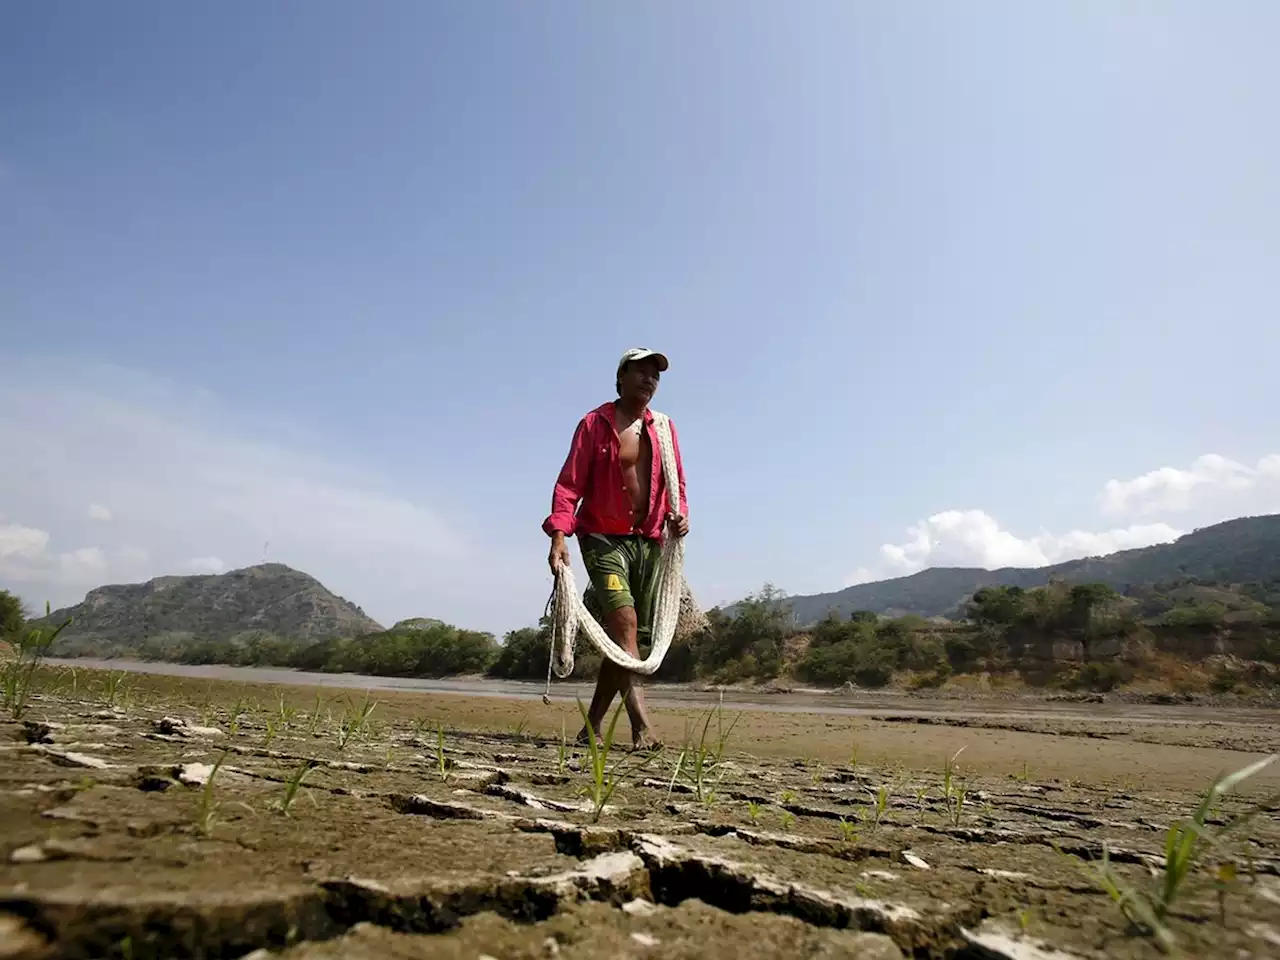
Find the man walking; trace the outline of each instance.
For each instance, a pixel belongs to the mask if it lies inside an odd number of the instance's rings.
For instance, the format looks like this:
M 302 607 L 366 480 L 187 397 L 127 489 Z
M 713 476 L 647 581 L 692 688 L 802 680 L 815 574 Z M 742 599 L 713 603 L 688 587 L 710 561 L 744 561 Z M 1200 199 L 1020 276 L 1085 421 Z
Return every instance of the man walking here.
M 671 513 L 650 404 L 669 362 L 662 353 L 635 347 L 625 352 L 617 366 L 615 384 L 617 397 L 586 414 L 577 425 L 568 455 L 554 487 L 551 512 L 542 527 L 551 538 L 549 561 L 552 571 L 571 562 L 566 538 L 576 534 L 590 581 L 587 601 L 598 610 L 608 636 L 625 651 L 639 659 L 639 637 L 651 637 L 660 553 L 664 530 L 682 538 L 688 531 L 684 470 L 674 423 L 670 430 L 679 484 L 680 513 Z M 657 746 L 638 677 L 606 658 L 603 662 L 588 715 L 589 726 L 579 736 L 597 735 L 616 694 L 621 694 L 631 725 L 634 749 Z

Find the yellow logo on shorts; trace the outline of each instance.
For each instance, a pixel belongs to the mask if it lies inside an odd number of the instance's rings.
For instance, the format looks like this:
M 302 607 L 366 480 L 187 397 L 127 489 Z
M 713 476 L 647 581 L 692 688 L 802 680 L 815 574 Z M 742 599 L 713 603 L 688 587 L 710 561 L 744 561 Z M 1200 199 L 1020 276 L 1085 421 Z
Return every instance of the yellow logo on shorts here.
M 605 589 L 610 592 L 621 592 L 624 588 L 620 578 L 617 574 L 608 574 L 606 577 Z

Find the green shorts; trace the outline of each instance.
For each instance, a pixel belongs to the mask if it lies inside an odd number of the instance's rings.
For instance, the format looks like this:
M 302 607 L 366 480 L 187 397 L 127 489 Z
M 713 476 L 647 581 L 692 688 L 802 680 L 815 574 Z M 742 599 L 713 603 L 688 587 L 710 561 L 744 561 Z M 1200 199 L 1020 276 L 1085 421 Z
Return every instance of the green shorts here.
M 650 634 L 658 581 L 661 541 L 636 535 L 612 536 L 589 534 L 580 538 L 580 548 L 590 581 L 583 600 L 590 612 L 603 623 L 603 614 L 627 607 L 635 607 L 640 638 Z

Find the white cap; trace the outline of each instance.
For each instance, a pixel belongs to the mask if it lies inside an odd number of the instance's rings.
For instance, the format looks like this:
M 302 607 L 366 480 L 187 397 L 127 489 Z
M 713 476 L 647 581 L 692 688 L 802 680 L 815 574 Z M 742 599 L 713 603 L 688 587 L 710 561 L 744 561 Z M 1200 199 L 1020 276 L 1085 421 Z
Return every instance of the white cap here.
M 651 358 L 656 361 L 659 372 L 665 372 L 668 368 L 669 362 L 666 356 L 662 353 L 645 348 L 631 348 L 624 353 L 618 364 L 617 370 L 620 372 L 627 363 Z

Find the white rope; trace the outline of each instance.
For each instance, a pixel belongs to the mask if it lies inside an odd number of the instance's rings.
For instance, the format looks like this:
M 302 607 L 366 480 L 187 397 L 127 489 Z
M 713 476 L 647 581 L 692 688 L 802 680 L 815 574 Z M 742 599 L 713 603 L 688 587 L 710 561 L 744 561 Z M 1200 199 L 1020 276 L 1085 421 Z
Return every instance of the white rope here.
M 651 676 L 660 666 L 672 642 L 679 618 L 683 590 L 684 538 L 667 534 L 661 549 L 651 634 L 653 643 L 648 657 L 642 661 L 630 655 L 614 642 L 587 609 L 578 591 L 571 567 L 565 564 L 556 566 L 551 633 L 551 647 L 544 701 L 549 699 L 552 672 L 562 680 L 573 672 L 576 637 L 580 628 L 603 656 L 629 671 Z M 669 421 L 665 415 L 655 412 L 653 416 L 669 504 L 673 514 L 680 511 L 678 475 Z

